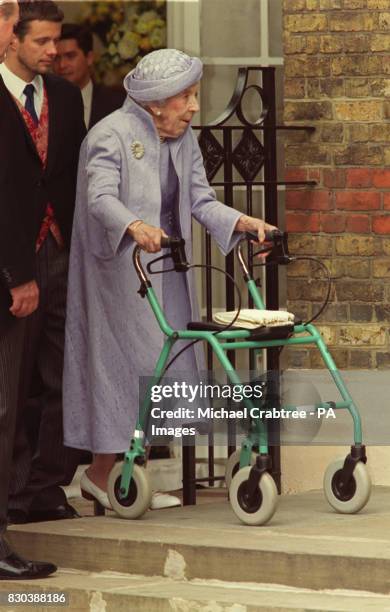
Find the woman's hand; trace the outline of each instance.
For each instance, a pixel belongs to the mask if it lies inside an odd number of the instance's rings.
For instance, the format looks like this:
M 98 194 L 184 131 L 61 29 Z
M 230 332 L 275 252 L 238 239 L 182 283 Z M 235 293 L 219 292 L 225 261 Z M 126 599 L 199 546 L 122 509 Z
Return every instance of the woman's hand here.
M 127 231 L 142 249 L 149 253 L 154 253 L 161 250 L 161 237 L 167 237 L 166 233 L 161 229 L 145 223 L 141 221 L 136 221 L 129 226 Z
M 257 234 L 258 238 L 258 242 L 261 244 L 265 242 L 265 231 L 271 231 L 277 229 L 276 227 L 265 222 L 263 220 L 252 217 L 246 215 L 242 215 L 238 220 L 234 230 L 244 232 L 249 232 Z

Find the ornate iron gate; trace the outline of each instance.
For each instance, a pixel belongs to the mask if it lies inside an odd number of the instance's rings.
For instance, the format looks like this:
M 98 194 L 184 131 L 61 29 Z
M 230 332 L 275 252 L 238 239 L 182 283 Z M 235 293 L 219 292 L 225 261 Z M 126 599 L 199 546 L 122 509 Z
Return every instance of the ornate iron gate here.
M 278 185 L 312 185 L 316 182 L 277 181 L 277 130 L 314 130 L 306 126 L 292 127 L 276 124 L 276 102 L 275 67 L 241 67 L 238 71 L 237 83 L 231 99 L 225 111 L 213 123 L 193 128 L 200 131 L 199 142 L 203 156 L 207 177 L 211 186 L 223 189 L 223 202 L 233 208 L 235 188 L 244 188 L 246 200 L 246 215 L 261 216 L 263 212 L 254 208 L 254 188 L 261 185 L 264 189 L 264 217 L 269 224 L 278 225 Z M 210 433 L 208 461 L 209 474 L 207 478 L 195 479 L 195 447 L 188 439 L 183 446 L 183 504 L 194 504 L 196 499 L 196 482 L 205 481 L 210 483 L 223 478 L 214 476 L 214 460 L 213 437 Z M 276 267 L 266 267 L 266 304 L 268 309 L 279 309 L 279 292 L 278 271 Z M 249 90 L 255 91 L 261 99 L 261 114 L 254 122 L 246 118 L 243 106 L 244 97 Z M 272 474 L 280 491 L 281 480 L 280 459 L 280 446 L 273 446 L 270 450 L 272 458 Z M 211 270 L 206 270 L 206 309 L 207 319 L 212 320 L 213 287 L 211 275 Z M 279 349 L 267 349 L 267 370 L 279 371 Z M 233 310 L 235 306 L 234 290 L 227 280 L 226 285 L 226 310 Z M 206 234 L 205 241 L 205 264 L 211 264 L 211 245 L 210 236 Z M 234 278 L 234 253 L 226 257 L 226 271 Z M 235 448 L 234 432 L 230 432 L 228 447 L 229 455 Z M 212 349 L 208 347 L 208 369 L 213 370 Z M 254 369 L 254 355 L 250 355 L 250 369 Z M 254 76 L 255 83 L 249 83 L 249 76 Z M 228 354 L 231 361 L 235 363 L 234 355 Z M 237 123 L 230 123 L 231 118 L 236 118 Z M 277 432 L 273 432 L 273 439 L 277 439 Z M 262 180 L 257 179 L 262 170 Z M 248 295 L 249 306 L 252 301 Z M 218 178 L 217 174 L 222 174 L 222 178 Z

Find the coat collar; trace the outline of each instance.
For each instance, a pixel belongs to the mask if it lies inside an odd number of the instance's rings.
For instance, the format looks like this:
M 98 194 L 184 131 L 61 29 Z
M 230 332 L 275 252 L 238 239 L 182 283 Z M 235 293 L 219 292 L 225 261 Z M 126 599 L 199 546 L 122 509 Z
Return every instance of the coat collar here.
M 49 116 L 49 136 L 48 147 L 47 164 L 45 174 L 49 174 L 54 162 L 57 151 L 61 140 L 57 135 L 61 125 L 61 108 L 59 108 L 59 101 L 53 89 L 53 84 L 50 78 L 46 74 L 43 78 L 44 84 L 46 88 L 48 98 Z M 24 121 L 11 95 L 5 85 L 3 80 L 0 75 L 0 91 L 2 90 L 5 97 L 10 100 L 15 110 L 15 114 L 21 123 L 29 147 L 41 164 L 38 152 Z
M 30 149 L 32 153 L 36 158 L 39 163 L 41 163 L 38 152 L 31 136 L 27 128 L 25 123 L 12 95 L 7 88 L 0 74 L 0 95 L 8 104 L 9 111 L 14 114 L 14 118 L 19 123 L 24 135 L 26 144 Z
M 137 104 L 128 94 L 122 107 L 123 112 L 135 116 L 142 126 L 148 136 L 153 138 L 157 147 L 159 140 L 159 135 L 152 117 L 148 111 L 138 104 Z M 177 165 L 178 153 L 188 130 L 186 130 L 183 135 L 175 139 L 168 139 L 173 162 L 175 166 Z
M 26 85 L 31 84 L 34 86 L 37 98 L 42 104 L 43 94 L 43 80 L 41 74 L 36 74 L 29 84 L 9 69 L 5 62 L 0 65 L 0 73 L 3 79 L 5 85 L 12 95 L 22 104 L 24 91 Z

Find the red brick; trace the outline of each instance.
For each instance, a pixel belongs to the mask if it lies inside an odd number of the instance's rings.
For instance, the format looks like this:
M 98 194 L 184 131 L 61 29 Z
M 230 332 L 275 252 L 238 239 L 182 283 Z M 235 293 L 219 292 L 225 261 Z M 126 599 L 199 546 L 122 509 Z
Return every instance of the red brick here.
M 373 218 L 372 223 L 373 228 L 373 232 L 379 234 L 390 234 L 390 215 L 381 215 Z
M 290 167 L 286 170 L 285 175 L 285 180 L 288 181 L 306 181 L 307 179 L 307 173 L 306 169 Z
M 286 207 L 291 210 L 329 210 L 332 208 L 331 195 L 330 191 L 314 190 L 301 190 L 297 191 L 286 191 Z
M 314 169 L 309 169 L 308 172 L 308 178 L 309 180 L 313 180 L 319 182 L 320 182 L 320 169 L 316 168 Z
M 340 233 L 345 231 L 346 221 L 346 215 L 342 214 L 321 214 L 321 228 L 323 232 L 332 233 Z
M 355 168 L 353 169 L 348 169 L 346 173 L 346 186 L 353 188 L 364 188 L 372 186 L 372 171 L 369 169 Z
M 376 192 L 352 191 L 345 191 L 336 193 L 336 208 L 344 210 L 376 210 L 380 208 L 381 201 L 381 197 L 380 193 Z
M 379 188 L 390 188 L 390 170 L 387 170 L 384 169 L 380 170 L 375 170 L 373 174 L 373 186 Z
M 324 187 L 333 188 L 344 188 L 346 183 L 345 170 L 341 169 L 323 169 L 323 183 Z
M 353 233 L 370 233 L 370 219 L 368 215 L 351 214 L 347 218 L 346 231 Z
M 390 193 L 385 193 L 384 196 L 384 209 L 386 210 L 390 210 Z
M 289 212 L 286 215 L 286 225 L 287 231 L 292 232 L 320 232 L 320 217 L 319 213 L 309 213 L 311 214 Z

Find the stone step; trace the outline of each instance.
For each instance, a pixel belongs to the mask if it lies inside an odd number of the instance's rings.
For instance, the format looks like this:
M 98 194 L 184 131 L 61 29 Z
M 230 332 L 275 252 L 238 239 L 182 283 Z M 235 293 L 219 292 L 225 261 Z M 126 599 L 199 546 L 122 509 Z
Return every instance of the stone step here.
M 86 517 L 82 519 L 13 526 L 9 530 L 11 541 L 20 554 L 33 558 L 54 561 L 58 566 L 98 572 L 109 571 L 138 575 L 163 577 L 182 580 L 221 580 L 225 582 L 243 582 L 278 584 L 311 589 L 354 589 L 386 594 L 390 593 L 390 489 L 376 486 L 368 505 L 357 515 L 339 515 L 329 507 L 320 491 L 281 497 L 277 512 L 270 523 L 261 527 L 251 527 L 241 524 L 233 513 L 228 502 L 218 494 L 220 501 L 181 508 L 147 512 L 140 520 L 128 521 L 111 514 L 105 517 Z
M 11 591 L 19 594 L 34 593 L 50 593 L 52 599 L 54 594 L 67 593 L 68 606 L 56 606 L 56 610 L 79 612 L 232 612 L 298 611 L 307 612 L 324 610 L 342 612 L 362 612 L 379 611 L 384 612 L 390 610 L 389 598 L 379 595 L 365 592 L 337 591 L 317 591 L 274 585 L 244 583 L 224 583 L 220 581 L 207 581 L 201 580 L 179 581 L 168 578 L 139 576 L 105 572 L 101 573 L 94 573 L 63 569 L 57 572 L 55 576 L 42 580 L 27 581 L 10 583 L 0 582 L 0 598 L 5 598 L 5 592 Z M 2 611 L 31 610 L 32 606 L 4 606 L 4 599 L 0 599 Z M 34 612 L 43 612 L 54 608 L 33 605 Z

